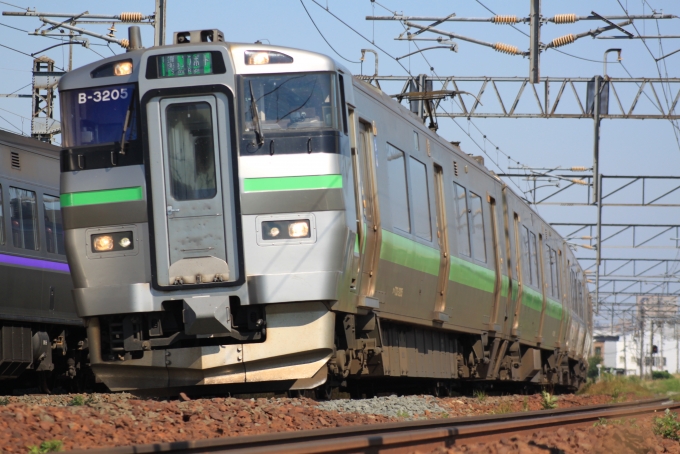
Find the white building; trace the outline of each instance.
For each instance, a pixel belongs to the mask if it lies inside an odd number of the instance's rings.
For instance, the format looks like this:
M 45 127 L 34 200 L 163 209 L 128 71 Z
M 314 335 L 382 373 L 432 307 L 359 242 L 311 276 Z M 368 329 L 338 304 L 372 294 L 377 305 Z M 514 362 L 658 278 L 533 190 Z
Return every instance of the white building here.
M 617 336 L 595 334 L 594 339 L 592 355 L 603 357 L 603 369 L 615 369 L 617 373 L 627 375 L 640 375 L 640 358 L 644 357 L 644 374 L 649 376 L 650 370 L 657 371 L 663 370 L 673 373 L 680 373 L 679 342 L 677 334 L 680 334 L 680 330 L 676 330 L 673 325 L 662 327 L 655 326 L 653 336 L 648 329 L 645 333 L 642 347 L 645 351 L 645 355 L 640 354 L 641 342 L 640 335 L 629 334 Z M 654 345 L 656 352 L 652 353 Z

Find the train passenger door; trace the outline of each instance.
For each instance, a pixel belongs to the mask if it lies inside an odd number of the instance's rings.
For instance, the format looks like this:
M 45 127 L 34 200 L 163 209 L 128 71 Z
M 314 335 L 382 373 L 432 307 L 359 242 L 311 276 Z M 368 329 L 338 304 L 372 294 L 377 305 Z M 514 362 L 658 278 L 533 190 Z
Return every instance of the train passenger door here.
M 221 94 L 203 96 L 160 99 L 157 103 L 151 102 L 148 110 L 151 120 L 157 120 L 160 127 L 158 140 L 161 148 L 151 147 L 150 160 L 153 188 L 164 188 L 152 194 L 155 207 L 163 206 L 165 212 L 154 212 L 154 224 L 157 277 L 159 286 L 176 286 L 234 281 L 237 271 L 234 248 L 233 201 L 229 190 L 225 195 L 222 188 L 231 188 L 230 145 L 228 134 L 228 104 Z
M 514 229 L 515 259 L 515 271 L 517 278 L 517 292 L 514 309 L 511 334 L 520 338 L 521 334 L 519 327 L 522 303 L 524 279 L 523 272 L 524 266 L 522 262 L 523 257 L 522 250 L 522 244 L 520 236 L 520 219 L 518 214 L 514 212 L 514 221 L 513 225 Z
M 355 174 L 359 174 L 360 182 L 359 186 L 361 210 L 359 245 L 360 255 L 359 296 L 359 305 L 377 306 L 377 302 L 366 301 L 366 297 L 371 298 L 374 294 L 380 250 L 381 234 L 375 168 L 375 127 L 368 123 L 360 121 L 358 131 L 358 154 L 354 160 Z
M 444 314 L 446 309 L 446 299 L 449 279 L 450 265 L 448 231 L 446 216 L 443 168 L 435 163 L 434 170 L 436 213 L 437 238 L 440 251 L 440 261 L 435 308 L 433 319 L 436 321 L 445 321 L 449 318 Z
M 497 212 L 497 206 L 495 198 L 487 194 L 491 216 L 490 217 L 492 232 L 493 254 L 494 259 L 495 277 L 493 306 L 488 329 L 497 332 L 502 330 L 498 320 L 502 288 L 502 275 L 501 258 L 500 237 Z

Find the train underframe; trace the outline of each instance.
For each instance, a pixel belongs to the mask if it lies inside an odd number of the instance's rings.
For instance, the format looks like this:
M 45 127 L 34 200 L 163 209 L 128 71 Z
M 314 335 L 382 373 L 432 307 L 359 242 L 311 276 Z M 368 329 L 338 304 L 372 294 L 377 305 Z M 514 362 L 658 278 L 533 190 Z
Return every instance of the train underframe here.
M 181 305 L 166 306 L 164 312 L 95 317 L 87 320 L 92 368 L 99 379 L 113 390 L 154 390 L 169 393 L 194 387 L 223 387 L 226 392 L 258 392 L 284 390 L 304 392 L 313 389 L 321 396 L 329 395 L 331 388 L 342 387 L 356 394 L 412 387 L 435 394 L 503 384 L 509 388 L 527 386 L 554 386 L 568 391 L 578 389 L 586 380 L 587 362 L 570 358 L 567 351 L 523 345 L 517 340 L 490 332 L 464 333 L 388 320 L 368 311 L 351 314 L 332 311 L 325 302 L 306 302 L 247 306 L 231 305 L 233 330 L 227 335 L 188 335 L 184 333 Z

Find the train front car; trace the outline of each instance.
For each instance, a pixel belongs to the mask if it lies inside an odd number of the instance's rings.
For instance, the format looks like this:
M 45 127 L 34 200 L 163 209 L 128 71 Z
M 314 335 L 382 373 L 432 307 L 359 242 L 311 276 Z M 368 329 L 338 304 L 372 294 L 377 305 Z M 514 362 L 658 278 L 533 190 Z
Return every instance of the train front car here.
M 175 45 L 136 50 L 74 70 L 60 80 L 63 138 L 61 191 L 68 257 L 72 272 L 79 315 L 87 321 L 91 365 L 98 378 L 113 390 L 272 382 L 269 386 L 287 389 L 312 388 L 326 382 L 326 364 L 334 351 L 335 317 L 327 301 L 337 301 L 340 284 L 354 251 L 354 240 L 344 215 L 344 200 L 353 196 L 343 191 L 344 151 L 348 148 L 340 106 L 339 68 L 329 58 L 298 50 L 224 43 L 219 30 L 175 33 Z

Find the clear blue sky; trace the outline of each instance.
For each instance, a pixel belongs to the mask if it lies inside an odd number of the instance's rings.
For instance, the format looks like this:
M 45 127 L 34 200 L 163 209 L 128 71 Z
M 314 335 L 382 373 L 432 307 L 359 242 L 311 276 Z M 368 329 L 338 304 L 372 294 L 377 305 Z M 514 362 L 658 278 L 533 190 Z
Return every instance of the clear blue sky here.
M 366 21 L 366 15 L 388 15 L 394 10 L 407 15 L 445 16 L 455 12 L 458 17 L 488 17 L 492 14 L 483 5 L 499 14 L 528 15 L 529 1 L 474 0 L 417 2 L 401 0 L 383 0 L 373 3 L 368 0 L 317 0 L 324 8 L 309 0 L 301 0 L 326 38 L 341 56 L 358 62 L 361 49 L 379 46 L 394 56 L 400 56 L 416 49 L 410 43 L 393 40 L 403 29 L 400 23 L 393 21 Z M 362 72 L 361 65 L 345 62 L 322 40 L 299 0 L 191 1 L 168 0 L 168 41 L 173 31 L 209 28 L 221 28 L 227 41 L 248 42 L 267 40 L 273 44 L 303 48 L 334 56 L 356 74 Z M 451 141 L 460 141 L 465 152 L 482 154 L 472 139 L 487 149 L 494 160 L 498 155 L 499 169 L 487 159 L 487 166 L 494 171 L 507 171 L 508 160 L 484 139 L 483 135 L 514 159 L 534 167 L 588 166 L 592 164 L 593 123 L 589 120 L 541 120 L 479 119 L 473 121 L 483 134 L 463 119 L 458 123 L 471 134 L 472 140 L 448 119 L 440 119 L 440 135 Z M 680 148 L 669 120 L 603 120 L 601 136 L 601 172 L 610 175 L 677 175 L 680 168 Z M 634 76 L 658 77 L 660 69 L 662 76 L 680 77 L 680 52 L 664 60 L 657 67 L 651 54 L 657 57 L 680 48 L 680 39 L 663 40 L 663 50 L 657 40 L 648 40 L 649 51 L 641 40 L 597 40 L 587 37 L 561 49 L 576 57 L 548 51 L 541 55 L 541 77 L 590 77 L 603 72 L 601 61 L 605 49 L 622 46 L 624 67 Z M 509 56 L 463 41 L 458 41 L 459 53 L 435 49 L 420 55 L 401 60 L 412 73 L 466 76 L 527 76 L 528 59 Z M 620 15 L 626 7 L 630 14 L 650 14 L 651 8 L 680 16 L 680 3 L 676 0 L 576 0 L 571 2 L 544 1 L 542 15 L 549 16 L 560 13 Z M 82 1 L 10 0 L 13 5 L 35 8 L 39 11 L 82 12 L 114 14 L 126 11 L 154 12 L 153 0 L 105 2 Z M 5 48 L 0 48 L 1 93 L 29 93 L 31 78 L 31 58 Z M 528 38 L 510 27 L 483 23 L 447 23 L 439 27 L 489 42 L 502 41 L 528 50 Z M 627 209 L 607 208 L 604 214 L 610 222 L 679 222 L 678 209 Z M 0 99 L 0 128 L 30 132 L 30 100 Z M 30 54 L 54 44 L 53 40 L 34 36 L 0 25 L 0 43 Z M 595 220 L 595 210 L 542 207 L 538 210 L 548 221 Z M 567 33 L 578 33 L 603 25 L 592 20 L 565 25 L 546 24 L 541 30 L 543 43 Z M 680 19 L 654 21 L 636 21 L 635 25 L 642 35 L 670 34 L 680 36 Z M 113 55 L 106 46 L 93 45 L 92 50 L 75 48 L 74 68 L 101 58 L 93 51 L 105 56 Z M 0 23 L 25 30 L 33 30 L 41 24 L 37 18 L 0 17 Z M 402 75 L 406 72 L 387 55 L 379 51 L 381 75 Z M 45 52 L 62 67 L 67 66 L 68 52 L 66 46 Z M 676 257 L 677 250 L 652 249 L 637 252 L 638 256 Z M 628 77 L 622 65 L 610 63 L 607 72 L 611 77 Z M 367 42 L 325 11 L 325 7 L 376 44 Z M 143 42 L 148 46 L 153 42 L 151 27 L 143 27 Z M 605 251 L 605 256 L 631 255 L 628 251 L 615 249 Z M 366 75 L 373 72 L 373 61 L 370 55 L 362 70 Z M 88 25 L 91 30 L 106 34 L 108 26 Z M 401 87 L 382 85 L 386 92 L 397 92 Z M 667 234 L 653 245 L 669 245 Z M 643 97 L 639 108 L 643 111 L 651 107 Z M 126 29 L 121 25 L 117 37 L 126 37 Z M 2 10 L 19 10 L 6 4 L 0 4 Z M 528 33 L 528 26 L 520 23 L 517 28 Z M 122 49 L 112 45 L 113 52 L 121 53 Z M 621 96 L 631 100 L 634 93 Z M 103 44 L 92 38 L 92 44 Z M 589 255 L 581 250 L 578 255 Z

